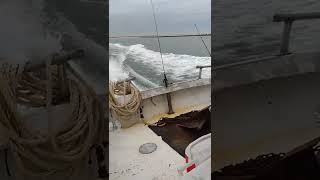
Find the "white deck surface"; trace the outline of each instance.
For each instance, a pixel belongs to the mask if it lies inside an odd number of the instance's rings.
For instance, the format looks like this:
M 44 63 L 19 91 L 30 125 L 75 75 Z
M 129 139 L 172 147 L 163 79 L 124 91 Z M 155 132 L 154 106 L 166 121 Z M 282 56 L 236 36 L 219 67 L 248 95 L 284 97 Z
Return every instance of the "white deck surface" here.
M 127 129 L 119 129 L 109 133 L 109 166 L 110 180 L 176 180 L 181 179 L 178 174 L 177 169 L 180 166 L 184 165 L 184 158 L 176 152 L 168 145 L 164 142 L 160 136 L 156 135 L 153 131 L 143 124 L 137 124 Z M 157 146 L 157 150 L 150 154 L 139 154 L 139 147 L 143 144 L 149 142 L 155 143 Z

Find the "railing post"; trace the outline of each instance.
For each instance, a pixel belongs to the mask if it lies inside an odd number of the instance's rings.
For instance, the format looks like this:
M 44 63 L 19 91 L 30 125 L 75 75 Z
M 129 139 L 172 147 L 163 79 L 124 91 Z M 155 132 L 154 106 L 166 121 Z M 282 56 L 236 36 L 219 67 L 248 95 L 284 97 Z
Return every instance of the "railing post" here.
M 173 107 L 172 106 L 172 102 L 170 93 L 168 93 L 166 94 L 168 106 L 168 112 L 169 116 L 170 114 L 174 114 Z
M 196 68 L 199 68 L 199 74 L 198 79 L 201 79 L 202 73 L 202 69 L 205 68 L 209 68 L 212 66 L 210 65 L 206 65 L 204 66 L 196 66 Z
M 284 55 L 289 54 L 289 46 L 290 34 L 293 21 L 292 20 L 288 20 L 284 22 L 284 26 L 282 38 L 280 53 L 280 55 Z
M 202 72 L 202 68 L 200 66 L 199 73 L 199 77 L 197 78 L 201 79 Z

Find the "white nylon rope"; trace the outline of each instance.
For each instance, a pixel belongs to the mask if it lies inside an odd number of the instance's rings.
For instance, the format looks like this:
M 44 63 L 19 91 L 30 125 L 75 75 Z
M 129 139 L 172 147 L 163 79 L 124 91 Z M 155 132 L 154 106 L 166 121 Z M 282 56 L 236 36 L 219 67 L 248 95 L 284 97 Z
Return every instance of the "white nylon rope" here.
M 16 110 L 15 99 L 6 79 L 0 78 L 0 136 L 3 141 L 13 153 L 16 164 L 19 171 L 26 175 L 44 178 L 49 175 L 60 172 L 66 172 L 72 174 L 83 162 L 91 146 L 98 140 L 98 136 L 102 134 L 103 124 L 101 115 L 99 109 L 99 103 L 95 97 L 75 79 L 70 77 L 69 81 L 71 114 L 64 126 L 56 132 L 52 128 L 52 107 L 51 103 L 52 99 L 51 75 L 50 60 L 47 63 L 47 77 L 48 79 L 46 87 L 47 93 L 46 103 L 48 114 L 48 135 L 35 134 L 28 130 L 20 119 Z

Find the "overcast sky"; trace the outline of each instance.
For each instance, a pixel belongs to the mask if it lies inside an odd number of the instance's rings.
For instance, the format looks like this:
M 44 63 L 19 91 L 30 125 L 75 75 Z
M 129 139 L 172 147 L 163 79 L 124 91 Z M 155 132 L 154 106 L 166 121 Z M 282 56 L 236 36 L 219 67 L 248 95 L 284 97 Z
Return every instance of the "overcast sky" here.
M 195 23 L 202 33 L 211 33 L 211 0 L 153 0 L 155 8 L 158 25 L 159 34 L 182 33 L 196 33 L 194 25 Z M 144 34 L 154 34 L 155 30 L 150 0 L 109 0 L 109 27 L 110 35 L 121 35 Z

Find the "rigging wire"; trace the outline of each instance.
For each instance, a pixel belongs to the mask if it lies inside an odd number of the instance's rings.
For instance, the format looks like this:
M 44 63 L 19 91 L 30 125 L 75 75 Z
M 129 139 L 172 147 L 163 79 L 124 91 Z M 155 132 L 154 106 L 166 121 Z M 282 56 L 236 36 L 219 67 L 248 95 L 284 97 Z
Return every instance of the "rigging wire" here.
M 150 0 L 153 12 L 154 21 L 155 25 L 155 28 L 157 36 L 158 44 L 161 58 L 163 71 L 164 73 L 164 82 L 166 87 L 168 87 L 168 79 L 167 79 L 165 70 L 164 65 L 162 54 L 161 46 L 160 44 L 160 40 L 159 36 L 157 23 L 155 13 L 154 4 L 153 6 L 153 2 L 154 1 Z
M 211 56 L 211 54 L 203 39 L 202 38 L 202 37 L 198 28 L 196 24 L 194 24 L 195 27 L 199 35 L 199 36 L 203 43 L 209 55 Z

